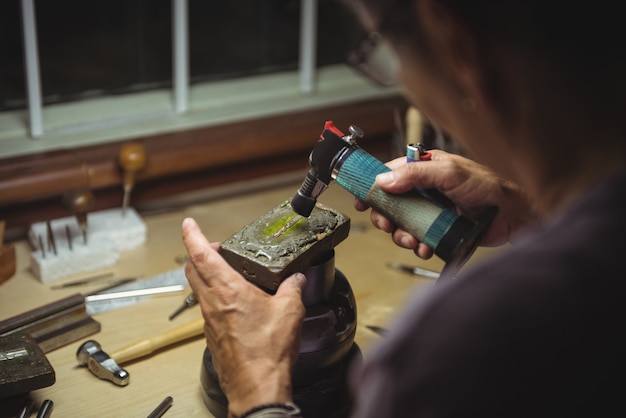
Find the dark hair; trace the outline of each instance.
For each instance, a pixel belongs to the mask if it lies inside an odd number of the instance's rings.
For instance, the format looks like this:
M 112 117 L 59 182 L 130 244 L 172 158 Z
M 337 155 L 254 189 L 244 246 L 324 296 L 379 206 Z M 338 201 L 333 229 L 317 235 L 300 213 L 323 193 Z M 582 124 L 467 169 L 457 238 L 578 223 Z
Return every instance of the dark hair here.
M 568 56 L 580 65 L 578 59 L 587 56 L 602 58 L 613 56 L 623 62 L 626 49 L 622 45 L 626 34 L 623 28 L 624 19 L 619 12 L 619 3 L 609 0 L 598 0 L 592 3 L 545 0 L 429 0 L 462 18 L 482 41 L 498 43 L 536 51 L 544 50 L 563 58 Z M 388 36 L 401 40 L 413 36 L 414 30 L 420 23 L 416 20 L 415 4 L 421 0 L 345 0 L 350 4 L 363 6 L 378 23 L 380 32 Z
M 579 114 L 584 112 L 597 123 L 611 118 L 620 120 L 621 101 L 626 93 L 626 49 L 623 44 L 626 38 L 620 3 L 609 0 L 597 0 L 592 3 L 545 0 L 427 0 L 463 21 L 479 43 L 487 49 L 505 51 L 517 57 L 538 95 L 537 101 L 546 99 L 545 91 L 553 92 L 555 97 L 546 97 L 572 106 L 571 111 Z M 378 24 L 380 32 L 389 37 L 395 42 L 406 43 L 420 50 L 420 54 L 428 58 L 429 46 L 424 42 L 416 9 L 419 0 L 347 0 L 365 8 Z M 495 78 L 487 90 L 497 100 L 506 100 L 503 96 L 498 97 L 500 86 Z M 498 64 L 485 62 L 486 66 Z M 608 115 L 607 108 L 614 112 Z

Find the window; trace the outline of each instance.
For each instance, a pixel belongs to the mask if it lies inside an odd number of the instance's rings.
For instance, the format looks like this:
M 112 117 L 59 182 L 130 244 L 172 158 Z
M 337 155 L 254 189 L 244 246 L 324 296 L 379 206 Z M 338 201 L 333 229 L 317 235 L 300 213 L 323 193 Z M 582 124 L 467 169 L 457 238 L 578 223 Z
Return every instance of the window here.
M 275 90 L 280 81 L 293 84 L 303 70 L 301 59 L 305 53 L 311 55 L 318 73 L 325 70 L 348 74 L 342 67 L 349 50 L 358 44 L 364 34 L 357 21 L 339 0 L 233 0 L 225 1 L 185 0 L 112 0 L 105 2 L 88 2 L 77 0 L 4 0 L 0 6 L 0 33 L 4 41 L 0 50 L 0 153 L 27 153 L 30 147 L 23 144 L 10 151 L 10 145 L 29 136 L 28 115 L 33 119 L 33 110 L 29 108 L 28 69 L 25 64 L 22 28 L 23 9 L 30 4 L 34 13 L 34 29 L 36 33 L 41 105 L 43 110 L 41 141 L 51 147 L 71 144 L 73 132 L 81 131 L 80 141 L 89 141 L 85 132 L 92 132 L 93 141 L 111 140 L 116 134 L 104 132 L 138 120 L 172 113 L 172 89 L 176 88 L 175 66 L 177 53 L 173 39 L 183 33 L 184 89 L 189 89 L 192 112 L 201 108 L 194 101 L 233 102 L 233 95 L 265 92 L 269 95 L 280 95 Z M 302 44 L 302 22 L 313 25 L 312 43 Z M 181 130 L 185 117 L 169 123 Z M 251 87 L 254 79 L 261 80 L 261 87 Z M 377 94 L 382 92 L 372 87 L 366 94 Z M 183 15 L 184 20 L 176 20 L 176 10 Z M 354 88 L 364 88 L 361 83 Z

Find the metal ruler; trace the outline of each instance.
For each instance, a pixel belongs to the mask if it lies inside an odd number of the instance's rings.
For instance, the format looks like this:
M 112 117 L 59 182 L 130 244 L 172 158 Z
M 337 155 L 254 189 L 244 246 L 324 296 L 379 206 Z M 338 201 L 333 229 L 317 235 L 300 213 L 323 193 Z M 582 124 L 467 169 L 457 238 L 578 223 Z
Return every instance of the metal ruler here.
M 151 278 L 134 282 L 98 293 L 98 295 L 116 292 L 134 290 L 138 290 L 155 287 L 177 285 L 187 286 L 188 282 L 184 273 L 184 267 L 180 267 L 155 276 Z M 97 314 L 132 305 L 149 298 L 152 296 L 134 296 L 115 299 L 105 300 L 88 300 L 86 303 L 86 310 L 89 315 Z

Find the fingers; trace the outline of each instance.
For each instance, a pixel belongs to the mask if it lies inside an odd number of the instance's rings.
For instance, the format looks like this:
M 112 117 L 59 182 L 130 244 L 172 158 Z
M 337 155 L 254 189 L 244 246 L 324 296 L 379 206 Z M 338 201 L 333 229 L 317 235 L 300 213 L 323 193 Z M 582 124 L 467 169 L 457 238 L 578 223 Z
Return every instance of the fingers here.
M 359 199 L 355 199 L 354 202 L 354 206 L 356 210 L 362 212 L 362 211 L 366 211 L 369 207 L 366 203 Z
M 414 254 L 420 258 L 424 259 L 425 260 L 429 259 L 433 256 L 434 252 L 433 251 L 430 247 L 423 243 L 419 243 L 416 249 L 414 249 Z
M 395 244 L 402 248 L 414 250 L 418 247 L 419 241 L 415 237 L 408 233 L 402 230 L 398 229 L 393 232 L 392 236 Z
M 375 227 L 387 233 L 392 233 L 396 230 L 396 226 L 388 219 L 374 210 L 372 210 L 370 214 L 370 220 Z

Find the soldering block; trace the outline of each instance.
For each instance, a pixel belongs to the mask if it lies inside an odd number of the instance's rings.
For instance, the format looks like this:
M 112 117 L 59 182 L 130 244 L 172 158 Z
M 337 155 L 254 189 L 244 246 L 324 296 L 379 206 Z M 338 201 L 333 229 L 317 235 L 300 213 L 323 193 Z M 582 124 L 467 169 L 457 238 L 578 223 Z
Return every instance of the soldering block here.
M 33 338 L 28 333 L 19 332 L 0 337 L 0 399 L 28 393 L 35 390 L 53 385 L 56 379 L 54 370 L 44 353 Z
M 102 237 L 90 237 L 87 246 L 82 240 L 73 243 L 71 251 L 68 247 L 57 241 L 57 250 L 56 254 L 47 248 L 44 252 L 38 250 L 31 252 L 30 259 L 30 265 L 31 271 L 40 281 L 44 283 L 75 274 L 112 266 L 116 264 L 120 257 L 120 252 L 115 242 L 110 239 Z
M 29 239 L 34 250 L 31 254 L 31 270 L 42 282 L 46 282 L 73 274 L 80 273 L 114 265 L 119 259 L 121 251 L 133 249 L 145 243 L 147 234 L 147 229 L 145 224 L 134 209 L 127 208 L 125 215 L 120 207 L 104 210 L 91 212 L 87 214 L 88 235 L 86 244 L 75 216 L 70 216 L 49 221 L 55 245 L 51 246 L 48 237 L 46 222 L 32 224 L 29 233 Z
M 147 234 L 147 229 L 144 222 L 133 208 L 128 208 L 124 214 L 122 208 L 114 208 L 87 213 L 88 237 L 88 243 L 93 239 L 104 238 L 112 240 L 121 251 L 135 248 L 145 243 Z M 74 215 L 49 221 L 58 247 L 69 247 L 67 227 L 69 229 L 69 234 L 73 244 L 83 242 L 82 231 Z M 38 237 L 41 236 L 45 245 L 47 232 L 46 222 L 39 222 L 30 226 L 29 238 L 34 248 L 38 248 Z
M 266 290 L 273 293 L 284 279 L 296 272 L 303 272 L 327 255 L 342 241 L 349 235 L 350 219 L 338 211 L 318 203 L 308 218 L 297 215 L 291 208 L 289 201 L 285 201 L 256 220 L 245 226 L 220 245 L 220 253 L 229 264 L 249 281 Z

